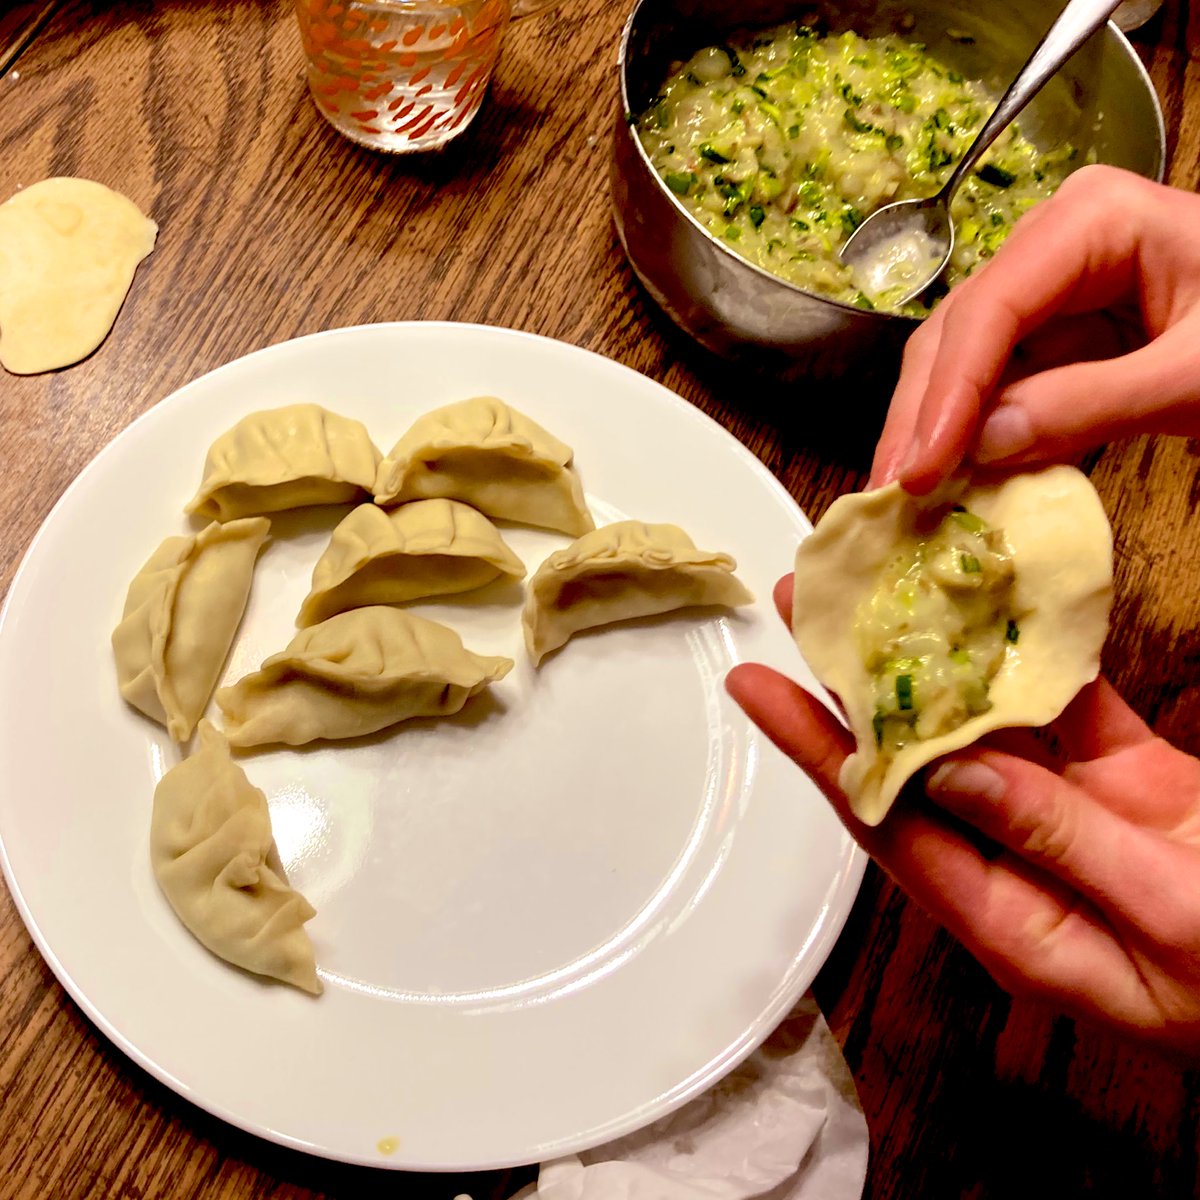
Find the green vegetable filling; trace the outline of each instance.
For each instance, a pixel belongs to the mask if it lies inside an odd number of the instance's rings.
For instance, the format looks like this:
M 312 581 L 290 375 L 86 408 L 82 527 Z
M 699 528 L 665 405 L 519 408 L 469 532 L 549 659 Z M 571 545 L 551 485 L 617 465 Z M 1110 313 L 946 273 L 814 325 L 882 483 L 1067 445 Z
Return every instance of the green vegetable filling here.
M 1003 534 L 960 505 L 946 511 L 931 535 L 914 538 L 882 574 L 878 589 L 856 613 L 856 633 L 863 661 L 873 681 L 875 706 L 871 724 L 880 754 L 891 755 L 911 743 L 944 734 L 990 708 L 989 686 L 1020 635 L 1012 610 L 1014 572 Z
M 892 200 L 935 193 L 963 154 L 995 101 L 978 82 L 965 79 L 921 45 L 897 35 L 867 39 L 852 33 L 824 34 L 798 23 L 764 29 L 704 48 L 679 65 L 637 123 L 638 136 L 668 190 L 714 235 L 737 245 L 737 254 L 807 289 L 853 306 L 875 306 L 837 254 L 846 239 L 868 214 Z M 952 286 L 995 252 L 1025 209 L 1053 192 L 1077 154 L 1067 145 L 1043 154 L 1011 127 L 992 148 L 985 163 L 965 181 L 954 201 L 956 240 L 945 283 Z M 929 309 L 916 301 L 902 310 L 915 317 Z
M 978 177 L 988 183 L 1000 188 L 1008 188 L 1016 181 L 1017 177 L 1015 173 L 1006 170 L 994 164 L 986 164 L 976 172 Z

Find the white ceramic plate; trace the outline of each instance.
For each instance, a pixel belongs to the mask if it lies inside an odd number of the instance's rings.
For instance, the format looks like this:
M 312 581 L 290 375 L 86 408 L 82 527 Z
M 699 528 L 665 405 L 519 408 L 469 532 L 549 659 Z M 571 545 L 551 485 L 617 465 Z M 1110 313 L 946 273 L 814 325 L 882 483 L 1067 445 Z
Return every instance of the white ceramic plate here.
M 723 673 L 739 659 L 764 660 L 812 683 L 769 598 L 809 525 L 791 499 L 749 451 L 688 403 L 631 370 L 564 344 L 493 328 L 417 323 L 338 330 L 276 346 L 230 364 L 186 386 L 126 429 L 70 487 L 31 546 L 0 619 L 0 829 L 7 880 L 34 940 L 67 990 L 111 1040 L 157 1077 L 208 1111 L 263 1137 L 336 1159 L 411 1169 L 469 1169 L 534 1162 L 603 1142 L 656 1119 L 713 1083 L 763 1039 L 813 979 L 838 933 L 860 882 L 863 860 L 813 788 L 748 722 L 723 692 Z M 163 731 L 119 700 L 109 646 L 129 581 L 163 537 L 189 529 L 180 509 L 197 486 L 208 443 L 247 412 L 309 400 L 362 419 L 385 452 L 423 410 L 476 394 L 499 394 L 571 444 L 598 522 L 629 517 L 682 524 L 701 547 L 731 550 L 758 603 L 736 614 L 693 612 L 580 636 L 534 671 L 520 646 L 520 589 L 512 585 L 413 608 L 456 627 L 473 650 L 516 658 L 514 672 L 455 719 L 415 722 L 361 743 L 244 756 L 248 777 L 268 794 L 278 847 L 292 882 L 319 910 L 309 927 L 326 991 L 317 999 L 225 966 L 185 933 L 157 889 L 148 864 L 148 828 L 154 783 L 179 757 Z M 231 681 L 286 644 L 315 559 L 344 508 L 278 518 L 224 679 Z M 504 534 L 530 569 L 567 538 L 509 526 Z

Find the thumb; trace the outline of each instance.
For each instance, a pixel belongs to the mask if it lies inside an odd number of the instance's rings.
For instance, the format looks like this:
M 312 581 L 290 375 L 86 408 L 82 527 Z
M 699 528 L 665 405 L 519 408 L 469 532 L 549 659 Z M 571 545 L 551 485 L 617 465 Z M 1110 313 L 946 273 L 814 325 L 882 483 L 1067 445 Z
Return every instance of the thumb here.
M 1200 432 L 1200 340 L 1181 325 L 1170 329 L 1150 344 L 1120 358 L 1075 364 L 1052 369 L 1013 383 L 998 393 L 998 403 L 981 426 L 971 458 L 979 465 L 1010 465 L 1072 457 L 1113 438 L 1140 433 L 1170 433 L 1192 436 Z

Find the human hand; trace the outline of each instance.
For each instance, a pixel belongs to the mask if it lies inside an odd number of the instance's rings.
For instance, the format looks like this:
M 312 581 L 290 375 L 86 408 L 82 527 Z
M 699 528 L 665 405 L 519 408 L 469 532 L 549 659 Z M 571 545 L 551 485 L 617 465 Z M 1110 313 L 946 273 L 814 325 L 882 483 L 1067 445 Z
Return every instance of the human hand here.
M 1041 999 L 1072 1015 L 1093 1020 L 1141 1041 L 1200 1059 L 1200 762 L 1157 738 L 1102 678 L 1087 686 L 1050 728 L 1063 752 L 1054 759 L 1029 731 L 1006 731 L 939 761 L 925 774 L 926 799 L 905 793 L 879 827 L 856 820 L 837 781 L 841 764 L 854 747 L 854 738 L 825 706 L 791 680 L 759 664 L 741 664 L 727 676 L 727 689 L 757 725 L 816 782 L 856 841 L 926 910 L 960 939 L 1005 989 Z M 775 587 L 776 605 L 790 625 L 791 576 Z
M 1070 176 L 1054 195 L 1023 217 L 993 260 L 953 290 L 911 337 L 872 468 L 871 488 L 898 478 L 911 493 L 926 494 L 966 458 L 989 468 L 1068 459 L 1113 437 L 1144 432 L 1200 435 L 1200 197 L 1110 167 L 1088 166 Z

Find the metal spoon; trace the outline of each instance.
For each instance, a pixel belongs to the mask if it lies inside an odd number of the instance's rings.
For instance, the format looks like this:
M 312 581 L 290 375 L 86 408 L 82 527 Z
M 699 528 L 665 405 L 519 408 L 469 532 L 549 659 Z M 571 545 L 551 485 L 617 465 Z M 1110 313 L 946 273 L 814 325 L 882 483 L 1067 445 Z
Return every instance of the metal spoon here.
M 854 231 L 841 250 L 840 257 L 862 279 L 873 269 L 886 272 L 892 265 L 902 262 L 909 268 L 909 288 L 899 298 L 890 300 L 890 307 L 900 307 L 926 290 L 946 268 L 954 246 L 954 229 L 949 210 L 953 194 L 991 144 L 1065 62 L 1111 15 L 1121 0 L 1070 0 L 1026 63 L 941 189 L 933 197 L 896 201 L 875 211 Z

